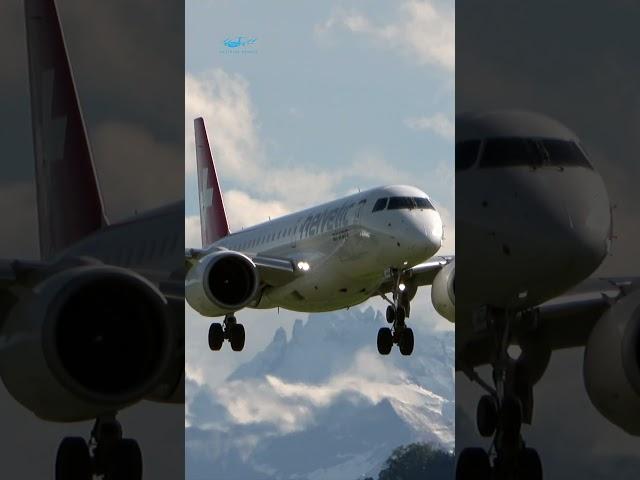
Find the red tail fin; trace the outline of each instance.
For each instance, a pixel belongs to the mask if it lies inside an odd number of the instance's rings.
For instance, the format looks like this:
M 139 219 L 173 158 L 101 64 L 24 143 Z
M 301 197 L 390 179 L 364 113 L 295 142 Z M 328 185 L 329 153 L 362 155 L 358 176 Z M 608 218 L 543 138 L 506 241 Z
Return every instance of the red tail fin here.
M 46 258 L 50 257 L 106 224 L 101 198 L 89 145 L 61 27 L 54 0 L 25 0 L 26 26 L 28 49 L 33 140 L 36 166 L 36 183 L 41 257 Z
M 197 168 L 200 205 L 200 212 L 202 243 L 204 247 L 229 234 L 229 229 L 222 196 L 214 163 L 205 128 L 203 118 L 197 118 L 194 122 L 195 133 Z

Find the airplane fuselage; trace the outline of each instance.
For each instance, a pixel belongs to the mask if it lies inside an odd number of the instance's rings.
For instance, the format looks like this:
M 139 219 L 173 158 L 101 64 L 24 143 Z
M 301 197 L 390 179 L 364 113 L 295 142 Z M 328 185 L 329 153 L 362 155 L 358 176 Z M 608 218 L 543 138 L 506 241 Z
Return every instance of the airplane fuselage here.
M 463 320 L 481 305 L 511 310 L 520 310 L 537 306 L 559 295 L 582 281 L 597 269 L 609 251 L 612 232 L 611 207 L 603 180 L 590 163 L 577 137 L 563 126 L 545 117 L 519 112 L 488 114 L 483 118 L 461 118 L 457 158 L 456 189 L 463 192 L 456 206 L 457 238 L 461 239 L 466 247 L 459 249 L 456 276 L 459 319 L 457 333 L 462 341 L 466 331 L 472 327 Z
M 177 284 L 184 281 L 184 255 L 183 242 L 184 202 L 176 202 L 130 218 L 98 230 L 60 253 L 52 260 L 60 261 L 66 258 L 79 257 L 90 257 L 106 264 L 130 269 L 142 274 L 154 283 L 165 282 L 173 278 Z
M 229 235 L 211 245 L 210 250 L 222 248 L 253 254 L 290 259 L 300 270 L 300 275 L 285 285 L 266 289 L 254 307 L 261 308 L 283 307 L 290 310 L 307 312 L 336 310 L 361 303 L 373 295 L 385 278 L 387 268 L 409 268 L 433 256 L 441 246 L 443 230 L 440 215 L 433 207 L 425 193 L 416 188 L 407 186 L 390 186 L 370 190 L 275 219 Z

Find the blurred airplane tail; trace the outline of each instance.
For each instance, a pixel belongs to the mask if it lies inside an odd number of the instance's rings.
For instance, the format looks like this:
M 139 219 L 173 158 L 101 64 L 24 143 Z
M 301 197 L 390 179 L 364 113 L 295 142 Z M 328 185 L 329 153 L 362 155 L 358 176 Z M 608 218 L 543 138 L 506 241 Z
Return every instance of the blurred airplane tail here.
M 209 245 L 230 233 L 221 190 L 203 119 L 198 117 L 194 122 L 199 197 L 202 244 L 204 248 Z
M 45 260 L 107 224 L 89 143 L 59 18 L 54 0 L 25 0 L 25 11 L 29 69 L 32 127 L 35 163 L 37 201 L 41 255 Z

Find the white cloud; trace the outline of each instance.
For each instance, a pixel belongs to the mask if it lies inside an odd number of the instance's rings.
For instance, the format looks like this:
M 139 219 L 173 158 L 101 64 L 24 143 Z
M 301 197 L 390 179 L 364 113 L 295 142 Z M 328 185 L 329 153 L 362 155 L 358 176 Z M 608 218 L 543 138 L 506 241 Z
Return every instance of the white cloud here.
M 30 182 L 19 183 L 7 184 L 0 187 L 0 216 L 3 220 L 3 231 L 0 237 L 0 258 L 39 259 L 39 241 L 35 186 Z
M 411 129 L 416 130 L 429 131 L 447 140 L 452 141 L 455 136 L 455 126 L 452 120 L 442 113 L 437 113 L 431 116 L 411 117 L 405 119 L 405 124 Z
M 265 201 L 257 199 L 242 191 L 236 190 L 231 190 L 224 192 L 225 206 L 231 231 L 238 231 L 245 227 L 248 227 L 289 213 L 289 211 L 281 202 L 275 201 Z M 188 247 L 199 247 L 201 243 L 200 223 L 200 219 L 198 215 L 185 216 L 185 245 Z
M 429 428 L 433 428 L 433 420 L 439 421 L 443 402 L 443 398 L 413 383 L 406 375 L 387 362 L 370 348 L 365 348 L 357 353 L 352 364 L 347 367 L 344 372 L 322 383 L 288 382 L 271 374 L 259 379 L 225 382 L 212 391 L 216 399 L 220 404 L 229 406 L 228 413 L 234 423 L 245 425 L 261 423 L 268 423 L 277 428 L 281 434 L 302 430 L 315 422 L 315 415 L 319 412 L 318 408 L 328 407 L 339 397 L 348 399 L 354 403 L 363 402 L 370 404 L 376 404 L 388 398 L 403 412 L 410 412 L 414 415 L 427 416 L 431 419 Z
M 259 144 L 255 116 L 248 92 L 248 83 L 242 76 L 229 74 L 219 68 L 205 72 L 199 77 L 187 74 L 185 78 L 185 168 L 187 172 L 195 172 L 195 156 L 193 118 L 203 117 L 206 123 L 209 140 L 216 162 L 225 175 L 235 178 L 247 174 L 252 175 L 255 166 L 261 163 L 262 153 Z
M 201 246 L 200 219 L 198 215 L 193 215 L 189 216 L 185 216 L 185 247 L 190 248 L 197 248 Z
M 257 116 L 249 94 L 249 84 L 241 75 L 228 73 L 220 69 L 214 69 L 197 76 L 187 74 L 185 80 L 186 87 L 185 96 L 185 172 L 192 175 L 195 170 L 195 153 L 193 135 L 193 119 L 202 116 L 205 120 L 207 130 L 219 175 L 238 184 L 256 197 L 276 198 L 280 204 L 276 210 L 299 208 L 331 198 L 334 190 L 341 177 L 340 173 L 327 172 L 301 165 L 272 164 L 265 156 L 264 145 L 260 138 Z
M 94 146 L 97 174 L 103 192 L 118 192 L 118 194 L 106 195 L 104 199 L 108 217 L 112 222 L 131 216 L 134 210 L 140 212 L 165 205 L 170 202 L 183 201 L 183 182 L 179 175 L 180 149 L 169 143 L 164 143 L 139 125 L 128 123 L 109 122 L 99 125 L 95 132 Z M 153 159 L 153 167 L 150 168 L 149 159 Z M 117 158 L 117 162 L 110 160 Z
M 322 25 L 316 27 L 316 31 L 321 37 L 334 28 L 341 27 L 353 33 L 365 35 L 373 39 L 377 44 L 385 46 L 390 49 L 401 51 L 415 59 L 422 65 L 434 65 L 451 73 L 455 67 L 455 17 L 453 11 L 435 7 L 432 2 L 424 0 L 410 0 L 405 2 L 400 6 L 399 18 L 394 22 L 383 24 L 376 24 L 366 16 L 356 11 L 348 12 L 340 9 Z

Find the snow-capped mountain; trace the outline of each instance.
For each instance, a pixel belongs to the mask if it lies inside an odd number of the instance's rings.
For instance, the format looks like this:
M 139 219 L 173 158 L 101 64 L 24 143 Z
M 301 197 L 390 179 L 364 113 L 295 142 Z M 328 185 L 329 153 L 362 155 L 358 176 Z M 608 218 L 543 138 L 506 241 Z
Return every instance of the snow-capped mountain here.
M 453 448 L 454 429 L 453 332 L 437 332 L 418 326 L 419 319 L 410 319 L 417 339 L 413 356 L 403 358 L 396 349 L 387 357 L 378 355 L 375 345 L 376 330 L 385 324 L 384 315 L 369 308 L 311 315 L 305 323 L 296 320 L 290 340 L 282 328 L 277 330 L 271 343 L 251 360 L 237 368 L 224 383 L 211 389 L 190 379 L 187 386 L 188 408 L 186 439 L 187 475 L 188 480 L 213 479 L 274 480 L 349 480 L 376 473 L 394 447 L 416 441 L 437 443 L 448 449 Z

